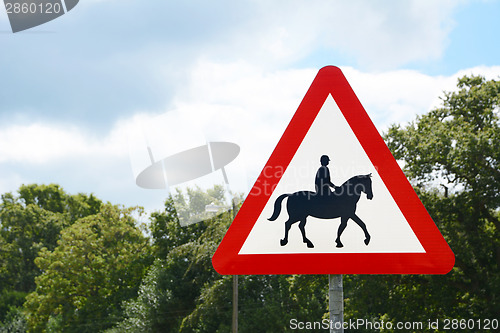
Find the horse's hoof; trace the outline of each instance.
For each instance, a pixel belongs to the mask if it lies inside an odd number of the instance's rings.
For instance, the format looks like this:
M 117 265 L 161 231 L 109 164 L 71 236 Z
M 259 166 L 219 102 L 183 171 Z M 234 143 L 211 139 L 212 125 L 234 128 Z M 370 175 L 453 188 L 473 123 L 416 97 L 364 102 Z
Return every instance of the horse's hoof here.
M 369 236 L 365 238 L 364 242 L 367 246 L 369 244 L 371 237 Z
M 343 246 L 343 245 L 340 241 L 336 241 L 336 245 L 337 243 L 336 247 L 338 248 L 342 248 Z
M 306 243 L 308 248 L 314 248 L 314 246 L 312 242 L 308 241 Z
M 287 240 L 283 239 L 281 241 L 280 239 L 280 244 L 281 246 L 285 246 L 288 242 Z

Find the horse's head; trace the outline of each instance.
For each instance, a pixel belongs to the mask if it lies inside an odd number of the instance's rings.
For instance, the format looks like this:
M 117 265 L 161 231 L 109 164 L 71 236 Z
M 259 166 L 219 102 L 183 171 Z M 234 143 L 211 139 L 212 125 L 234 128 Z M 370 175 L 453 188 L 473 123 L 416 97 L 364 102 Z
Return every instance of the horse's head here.
M 367 195 L 367 199 L 371 200 L 373 198 L 372 185 L 372 181 L 371 179 L 372 175 L 371 173 L 365 176 L 366 180 L 367 179 L 365 188 L 365 192 Z
M 362 192 L 366 193 L 367 197 L 370 201 L 373 197 L 372 186 L 372 179 L 371 181 L 372 173 L 365 175 L 360 175 L 356 177 L 355 176 L 356 181 L 355 188 L 355 192 L 357 195 L 361 195 L 361 191 Z

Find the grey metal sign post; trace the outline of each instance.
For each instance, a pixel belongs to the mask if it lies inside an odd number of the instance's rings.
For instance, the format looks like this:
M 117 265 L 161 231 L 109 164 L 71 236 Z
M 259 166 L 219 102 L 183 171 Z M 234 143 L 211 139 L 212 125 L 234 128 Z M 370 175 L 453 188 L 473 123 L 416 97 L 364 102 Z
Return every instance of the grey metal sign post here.
M 232 333 L 238 333 L 238 275 L 233 275 L 233 297 L 232 301 L 233 305 L 232 320 Z M 237 208 L 236 199 L 234 196 L 232 199 L 232 214 L 233 222 L 235 218 L 237 213 Z
M 343 282 L 342 275 L 329 275 L 329 307 L 330 329 L 330 333 L 344 333 L 343 324 L 344 301 L 343 294 Z

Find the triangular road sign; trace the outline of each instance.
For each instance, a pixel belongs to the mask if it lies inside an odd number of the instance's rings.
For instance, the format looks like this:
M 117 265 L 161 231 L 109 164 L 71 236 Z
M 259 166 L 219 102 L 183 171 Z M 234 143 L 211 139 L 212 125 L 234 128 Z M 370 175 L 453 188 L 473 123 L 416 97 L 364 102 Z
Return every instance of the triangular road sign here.
M 454 255 L 411 186 L 338 67 L 328 66 L 320 70 L 213 257 L 213 267 L 222 274 L 446 274 L 454 266 Z

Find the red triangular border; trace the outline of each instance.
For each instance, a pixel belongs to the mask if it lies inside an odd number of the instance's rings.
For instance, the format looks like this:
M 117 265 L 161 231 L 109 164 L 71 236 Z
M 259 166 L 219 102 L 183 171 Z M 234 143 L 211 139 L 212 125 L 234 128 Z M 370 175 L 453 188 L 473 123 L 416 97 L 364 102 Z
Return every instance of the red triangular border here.
M 212 258 L 214 268 L 221 274 L 245 275 L 250 274 L 446 274 L 453 268 L 455 260 L 454 255 L 392 155 L 339 68 L 331 66 L 321 68 L 264 168 Z M 272 193 L 269 189 L 274 189 L 307 133 L 329 94 L 331 94 L 371 161 L 424 249 L 426 253 L 337 253 L 263 254 L 238 254 Z

